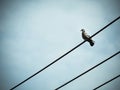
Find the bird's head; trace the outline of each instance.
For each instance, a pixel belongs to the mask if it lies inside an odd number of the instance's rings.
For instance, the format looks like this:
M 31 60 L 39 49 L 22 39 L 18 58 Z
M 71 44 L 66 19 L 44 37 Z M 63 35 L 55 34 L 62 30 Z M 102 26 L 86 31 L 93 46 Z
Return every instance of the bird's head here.
M 83 32 L 85 32 L 85 30 L 83 29 L 80 30 Z

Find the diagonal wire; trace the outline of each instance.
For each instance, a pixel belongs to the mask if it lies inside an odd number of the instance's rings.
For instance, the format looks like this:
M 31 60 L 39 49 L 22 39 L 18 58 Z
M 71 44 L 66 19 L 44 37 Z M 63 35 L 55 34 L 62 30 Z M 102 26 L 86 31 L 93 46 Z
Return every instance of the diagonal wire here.
M 80 46 L 86 42 L 87 41 L 84 41 L 82 42 L 67 52 L 52 62 L 37 72 L 29 77 L 18 84 L 10 89 L 11 90 L 15 89 L 16 88 L 30 79 L 44 70 L 53 64 L 58 61 L 65 56 Z M 101 29 L 90 37 L 91 38 L 98 34 L 99 33 L 112 24 L 119 19 L 120 19 L 120 16 L 118 17 L 108 24 Z
M 120 51 L 118 51 L 118 52 L 114 54 L 108 58 L 96 65 L 86 71 L 74 78 L 63 84 L 54 90 L 57 90 L 61 88 L 75 80 L 80 77 L 92 70 L 99 66 L 107 61 L 120 53 Z
M 119 76 L 120 78 L 120 73 L 119 75 L 113 78 L 108 81 L 107 81 L 104 83 L 93 89 L 94 90 L 96 90 L 110 82 L 118 78 Z

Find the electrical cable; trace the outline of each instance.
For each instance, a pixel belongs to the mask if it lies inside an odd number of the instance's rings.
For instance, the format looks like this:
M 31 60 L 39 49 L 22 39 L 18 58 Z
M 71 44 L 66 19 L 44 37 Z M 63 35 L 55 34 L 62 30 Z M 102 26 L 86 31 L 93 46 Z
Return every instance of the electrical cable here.
M 26 79 L 21 82 L 10 89 L 11 90 L 15 89 L 16 88 L 30 79 L 44 70 L 53 64 L 58 61 L 65 56 L 80 46 L 87 41 L 84 41 L 82 42 L 67 52 L 52 62 L 37 72 Z M 108 24 L 101 29 L 90 37 L 91 38 L 98 34 L 99 33 L 112 24 L 119 19 L 120 19 L 120 16 L 118 17 Z
M 118 52 L 114 54 L 108 58 L 99 63 L 86 71 L 74 78 L 63 84 L 54 90 L 57 90 L 61 88 L 75 80 L 80 77 L 84 75 L 90 71 L 94 69 L 107 61 L 120 53 L 120 51 L 118 51 Z
M 107 81 L 104 83 L 93 89 L 94 90 L 96 90 L 110 82 L 118 78 L 119 76 L 120 78 L 120 73 L 119 75 L 113 78 L 108 81 Z

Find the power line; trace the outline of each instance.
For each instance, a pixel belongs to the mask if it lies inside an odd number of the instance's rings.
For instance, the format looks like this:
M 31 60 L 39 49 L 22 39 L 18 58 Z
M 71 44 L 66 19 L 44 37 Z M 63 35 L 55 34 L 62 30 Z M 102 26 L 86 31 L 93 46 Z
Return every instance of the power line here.
M 109 24 L 105 26 L 97 32 L 90 37 L 91 39 L 93 37 L 102 31 L 113 23 L 119 19 L 120 19 L 120 16 L 118 17 L 111 22 Z
M 11 90 L 12 90 L 19 86 L 30 79 L 44 70 L 53 64 L 58 61 L 65 56 L 80 46 L 87 41 L 84 41 L 82 42 L 67 52 L 52 62 L 37 72 L 29 77 L 18 84 L 10 89 Z M 118 17 L 111 22 L 107 25 L 94 34 L 89 38 L 92 38 L 93 37 L 102 31 L 113 23 L 119 19 L 120 19 L 120 16 Z
M 101 87 L 114 80 L 118 78 L 119 76 L 120 78 L 120 75 L 119 75 L 115 77 L 106 82 L 95 88 L 92 90 L 96 90 Z
M 108 58 L 96 65 L 86 71 L 74 78 L 65 83 L 54 90 L 57 90 L 63 87 L 73 81 L 87 73 L 97 67 L 104 63 L 115 56 L 120 53 L 120 51 L 118 51 L 118 52 L 114 54 Z

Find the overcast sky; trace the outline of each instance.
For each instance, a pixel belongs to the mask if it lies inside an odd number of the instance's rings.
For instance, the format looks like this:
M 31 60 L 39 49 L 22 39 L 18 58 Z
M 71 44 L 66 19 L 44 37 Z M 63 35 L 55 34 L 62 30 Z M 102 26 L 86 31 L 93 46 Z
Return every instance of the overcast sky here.
M 118 0 L 5 0 L 0 1 L 0 90 L 8 90 L 14 86 L 30 76 L 38 71 L 56 59 L 83 41 L 81 34 L 80 29 L 84 28 L 89 35 L 92 35 L 113 20 L 119 16 L 120 16 L 120 1 Z M 53 65 L 31 79 L 15 89 L 16 90 L 53 90 L 59 86 L 72 79 L 83 72 L 87 70 L 91 67 L 97 64 L 115 53 L 120 50 L 120 20 L 116 21 L 116 22 L 94 37 L 93 38 L 95 44 L 92 48 L 87 41 L 83 45 L 72 52 Z M 69 84 L 59 90 L 91 90 L 110 79 L 120 74 L 120 55 L 118 55 L 107 62 L 98 67 L 90 72 Z M 120 90 L 120 78 L 119 78 L 100 88 L 99 90 Z

